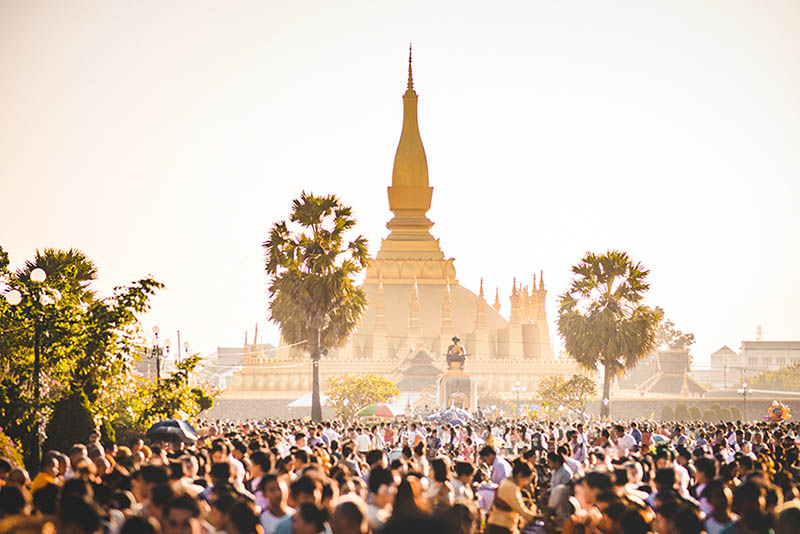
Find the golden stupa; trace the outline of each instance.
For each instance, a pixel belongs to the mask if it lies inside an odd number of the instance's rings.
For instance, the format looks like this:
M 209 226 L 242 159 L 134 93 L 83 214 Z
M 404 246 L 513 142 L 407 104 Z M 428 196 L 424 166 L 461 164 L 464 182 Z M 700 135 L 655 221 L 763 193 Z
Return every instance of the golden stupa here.
M 414 87 L 409 53 L 408 82 L 403 98 L 403 125 L 394 163 L 388 198 L 393 217 L 387 224 L 390 233 L 381 243 L 380 251 L 370 262 L 363 287 L 368 295 L 368 307 L 358 329 L 344 348 L 331 350 L 321 361 L 320 370 L 323 394 L 327 377 L 347 373 L 371 372 L 395 380 L 401 389 L 435 395 L 435 380 L 446 369 L 445 353 L 454 335 L 460 337 L 468 355 L 465 369 L 476 381 L 479 394 L 491 392 L 509 395 L 518 381 L 533 393 L 541 377 L 579 373 L 576 363 L 569 358 L 555 359 L 551 345 L 545 307 L 546 292 L 543 275 L 533 276 L 531 286 L 512 283 L 509 318 L 502 317 L 497 289 L 492 306 L 486 302 L 482 279 L 478 295 L 459 284 L 453 258 L 447 258 L 430 232 L 433 224 L 426 215 L 431 205 L 433 189 L 429 184 L 427 162 L 417 120 L 417 94 Z M 243 370 L 236 376 L 221 398 L 297 399 L 311 390 L 311 365 L 307 354 L 281 341 L 276 357 L 268 358 L 246 345 Z

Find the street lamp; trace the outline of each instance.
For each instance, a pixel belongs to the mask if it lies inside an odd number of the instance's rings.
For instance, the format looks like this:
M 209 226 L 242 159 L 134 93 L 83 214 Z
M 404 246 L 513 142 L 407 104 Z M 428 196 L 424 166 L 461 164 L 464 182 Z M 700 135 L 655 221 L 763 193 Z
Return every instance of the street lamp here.
M 28 297 L 31 307 L 36 309 L 33 319 L 34 329 L 34 364 L 33 377 L 34 385 L 34 406 L 36 410 L 36 418 L 35 423 L 37 438 L 37 445 L 34 460 L 36 467 L 40 465 L 42 432 L 40 414 L 41 337 L 42 323 L 42 316 L 45 307 L 56 303 L 61 297 L 61 293 L 54 289 L 47 291 L 43 284 L 47 277 L 46 271 L 38 267 L 30 271 L 29 276 L 31 284 L 26 294 L 17 289 L 12 289 L 5 294 L 6 301 L 12 306 L 17 306 L 21 304 L 24 297 Z
M 747 400 L 748 396 L 752 395 L 752 390 L 748 387 L 747 383 L 743 381 L 742 387 L 738 389 L 738 393 L 743 399 L 743 421 L 747 421 Z
M 521 415 L 521 404 L 520 397 L 521 393 L 527 392 L 527 388 L 518 380 L 512 387 L 512 392 L 516 393 L 517 399 L 518 415 Z
M 161 358 L 163 354 L 163 350 L 160 345 L 158 337 L 160 332 L 159 326 L 154 326 L 152 330 L 155 337 L 152 342 L 152 347 L 147 357 L 151 359 L 155 357 L 156 361 L 156 382 L 157 388 L 160 383 L 160 372 Z M 169 340 L 167 339 L 164 343 L 167 349 L 167 356 L 169 351 Z

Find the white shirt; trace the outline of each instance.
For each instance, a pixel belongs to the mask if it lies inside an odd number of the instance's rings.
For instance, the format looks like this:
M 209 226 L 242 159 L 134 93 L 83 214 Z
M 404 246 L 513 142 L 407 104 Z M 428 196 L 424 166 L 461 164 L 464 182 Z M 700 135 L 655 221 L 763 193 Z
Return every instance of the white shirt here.
M 270 511 L 266 510 L 260 515 L 259 520 L 261 525 L 264 530 L 264 534 L 274 534 L 276 527 L 277 523 L 284 518 L 293 514 L 294 512 L 291 508 L 285 516 L 277 517 L 270 513 Z
M 617 454 L 620 459 L 626 456 L 628 451 L 632 449 L 636 446 L 636 441 L 630 433 L 626 433 L 618 440 L 617 447 Z
M 357 437 L 355 441 L 359 452 L 364 453 L 368 452 L 370 448 L 371 444 L 371 436 L 365 433 L 360 433 Z
M 496 456 L 492 466 L 490 480 L 492 483 L 499 484 L 503 480 L 511 476 L 512 472 L 512 467 L 510 463 L 503 458 Z

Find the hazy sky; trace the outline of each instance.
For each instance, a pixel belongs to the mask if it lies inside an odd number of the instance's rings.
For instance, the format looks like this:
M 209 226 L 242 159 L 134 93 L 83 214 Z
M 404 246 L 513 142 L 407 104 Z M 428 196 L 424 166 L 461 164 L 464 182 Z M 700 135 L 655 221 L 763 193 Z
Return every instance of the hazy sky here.
M 0 0 L 0 241 L 18 267 L 39 247 L 79 247 L 98 263 L 101 292 L 150 272 L 167 285 L 144 320 L 175 340 L 175 330 L 204 354 L 219 345 L 237 345 L 258 320 L 264 341 L 277 342 L 277 329 L 266 326 L 266 282 L 261 244 L 273 222 L 287 215 L 291 201 L 302 189 L 337 194 L 352 207 L 375 253 L 390 215 L 386 194 L 400 131 L 408 43 L 412 40 L 421 129 L 434 193 L 430 217 L 445 254 L 454 257 L 460 283 L 476 291 L 481 276 L 491 296 L 499 285 L 505 314 L 513 276 L 527 281 L 542 268 L 549 291 L 548 312 L 554 337 L 555 299 L 571 279 L 569 268 L 587 250 L 624 249 L 652 270 L 649 303 L 662 306 L 679 327 L 696 333 L 695 358 L 701 361 L 724 343 L 736 349 L 763 324 L 765 339 L 800 339 L 800 179 L 800 1 L 662 1 L 386 2 L 58 1 Z

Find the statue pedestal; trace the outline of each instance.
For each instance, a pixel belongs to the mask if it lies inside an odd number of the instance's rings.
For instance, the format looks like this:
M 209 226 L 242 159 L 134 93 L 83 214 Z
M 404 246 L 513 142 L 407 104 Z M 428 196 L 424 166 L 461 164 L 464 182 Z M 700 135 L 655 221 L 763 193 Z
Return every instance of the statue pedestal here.
M 464 409 L 474 413 L 477 411 L 477 383 L 474 378 L 470 376 L 464 371 L 463 368 L 451 368 L 442 376 L 438 379 L 437 390 L 437 400 L 441 409 L 447 409 L 453 407 Z

